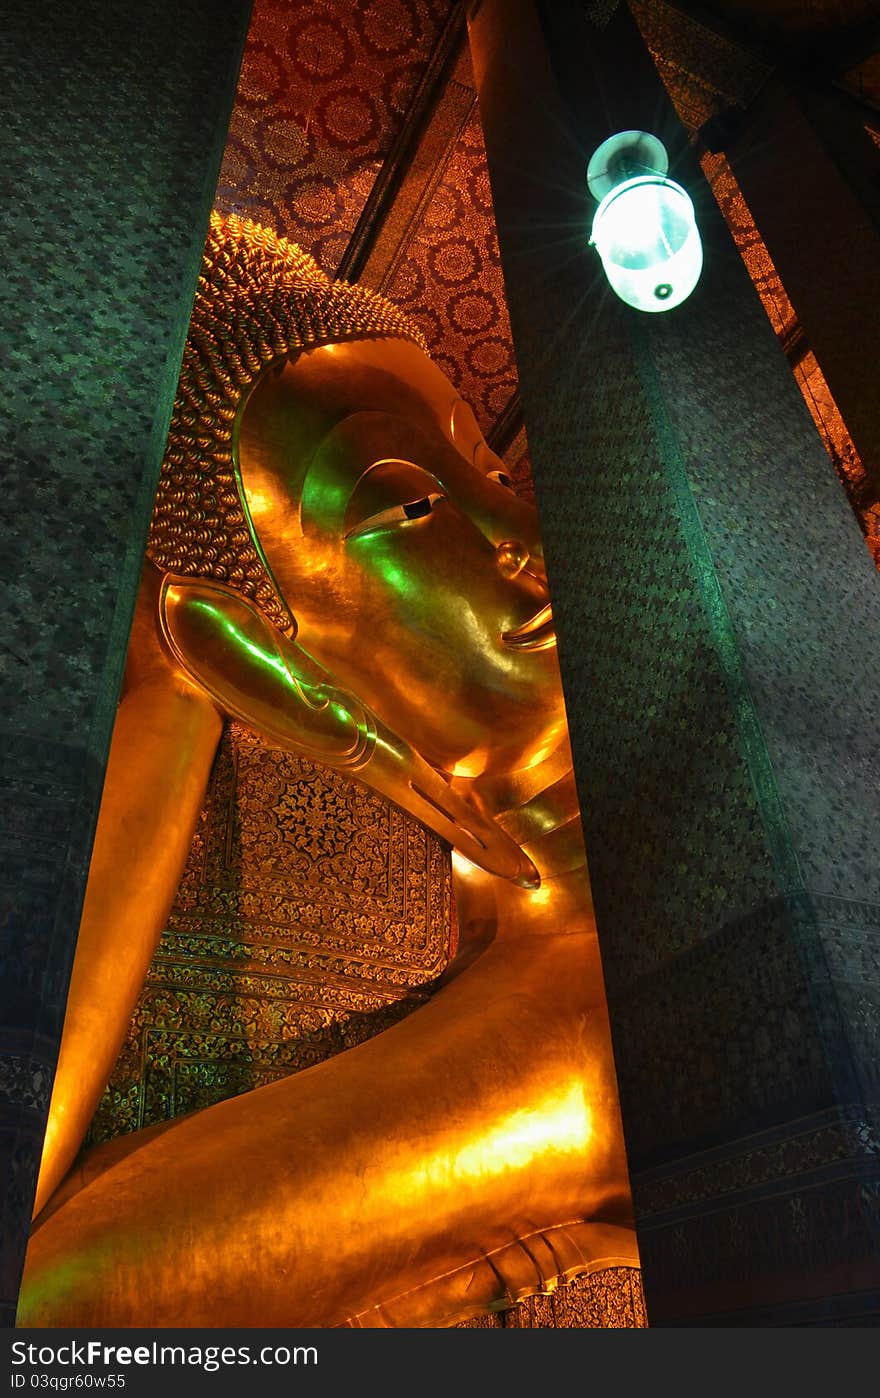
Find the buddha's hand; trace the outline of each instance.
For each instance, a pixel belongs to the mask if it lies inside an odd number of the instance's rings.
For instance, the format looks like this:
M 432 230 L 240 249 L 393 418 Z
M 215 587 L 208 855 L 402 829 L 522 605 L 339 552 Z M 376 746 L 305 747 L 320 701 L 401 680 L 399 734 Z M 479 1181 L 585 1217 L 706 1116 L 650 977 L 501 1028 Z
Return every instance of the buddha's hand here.
M 531 861 L 505 832 L 452 789 L 440 774 L 353 694 L 336 686 L 332 677 L 301 647 L 267 622 L 255 607 L 228 588 L 216 582 L 165 575 L 160 590 L 159 604 L 162 635 L 174 662 L 231 716 L 272 742 L 312 760 L 334 767 L 382 794 L 439 835 L 479 867 L 530 888 L 540 882 Z

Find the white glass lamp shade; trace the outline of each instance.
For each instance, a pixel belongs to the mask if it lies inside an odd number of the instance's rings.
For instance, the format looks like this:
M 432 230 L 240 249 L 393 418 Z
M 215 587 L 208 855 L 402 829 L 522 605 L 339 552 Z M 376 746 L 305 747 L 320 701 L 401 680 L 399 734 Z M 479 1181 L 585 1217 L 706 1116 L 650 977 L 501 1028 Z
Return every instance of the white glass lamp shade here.
M 596 247 L 611 287 L 623 302 L 643 312 L 667 311 L 682 303 L 695 288 L 703 265 L 702 247 L 691 199 L 682 187 L 662 175 L 650 174 L 627 179 L 615 186 L 600 202 L 593 221 L 591 243 Z

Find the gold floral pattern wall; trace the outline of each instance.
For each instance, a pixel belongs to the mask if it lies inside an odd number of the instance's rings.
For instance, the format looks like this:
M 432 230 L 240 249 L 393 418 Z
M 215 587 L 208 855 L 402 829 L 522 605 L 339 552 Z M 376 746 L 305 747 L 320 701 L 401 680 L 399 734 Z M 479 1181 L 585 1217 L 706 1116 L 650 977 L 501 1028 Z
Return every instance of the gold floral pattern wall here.
M 439 840 L 384 800 L 330 771 L 266 745 L 233 723 L 223 736 L 205 805 L 172 913 L 132 1020 L 128 1037 L 90 1131 L 94 1142 L 188 1112 L 305 1068 L 382 1030 L 425 1001 L 430 984 L 447 965 L 453 926 L 449 853 Z
M 406 116 L 407 109 L 453 6 L 448 0 L 255 0 L 251 23 L 217 193 L 217 207 L 264 223 L 304 247 L 330 276 L 335 274 L 380 169 Z

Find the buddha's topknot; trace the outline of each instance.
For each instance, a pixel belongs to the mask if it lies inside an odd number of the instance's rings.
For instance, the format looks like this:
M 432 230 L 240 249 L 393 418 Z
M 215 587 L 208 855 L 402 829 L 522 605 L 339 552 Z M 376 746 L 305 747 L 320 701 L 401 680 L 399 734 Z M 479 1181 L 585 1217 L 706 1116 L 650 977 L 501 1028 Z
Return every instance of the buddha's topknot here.
M 213 214 L 211 219 L 160 478 L 147 555 L 163 570 L 218 579 L 255 601 L 266 618 L 285 631 L 293 622 L 264 564 L 242 504 L 232 456 L 232 429 L 243 394 L 269 364 L 290 353 L 346 340 L 375 337 L 405 338 L 426 349 L 420 333 L 406 316 L 383 297 L 359 285 L 330 281 L 310 256 L 267 229 L 238 217 Z

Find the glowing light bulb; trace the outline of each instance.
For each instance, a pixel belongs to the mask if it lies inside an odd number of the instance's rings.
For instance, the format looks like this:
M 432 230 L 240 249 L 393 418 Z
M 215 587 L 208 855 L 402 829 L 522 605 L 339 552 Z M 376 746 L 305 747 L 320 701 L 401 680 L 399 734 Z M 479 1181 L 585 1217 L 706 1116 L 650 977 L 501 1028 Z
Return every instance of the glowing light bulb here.
M 665 175 L 668 163 L 663 145 L 645 132 L 623 132 L 603 143 L 591 159 L 588 175 L 589 188 L 600 201 L 594 217 L 590 242 L 598 252 L 610 285 L 620 299 L 638 310 L 653 313 L 670 310 L 684 301 L 695 288 L 703 266 L 702 246 L 690 197 L 683 188 Z

